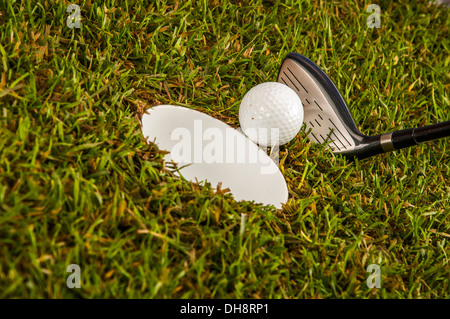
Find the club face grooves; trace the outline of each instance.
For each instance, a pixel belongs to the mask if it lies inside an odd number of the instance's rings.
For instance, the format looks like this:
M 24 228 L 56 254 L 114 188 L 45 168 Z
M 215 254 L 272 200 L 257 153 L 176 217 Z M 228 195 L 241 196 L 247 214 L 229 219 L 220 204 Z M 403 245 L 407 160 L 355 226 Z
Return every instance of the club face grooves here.
M 307 58 L 297 53 L 290 53 L 283 62 L 278 77 L 278 81 L 287 85 L 297 92 L 304 105 L 306 130 L 311 141 L 316 142 L 321 144 L 328 143 L 328 147 L 335 153 L 341 153 L 345 155 L 351 155 L 359 153 L 361 148 L 365 148 L 364 142 L 375 142 L 371 137 L 364 135 L 358 130 L 348 109 L 342 97 L 332 81 L 328 77 L 320 68 Z

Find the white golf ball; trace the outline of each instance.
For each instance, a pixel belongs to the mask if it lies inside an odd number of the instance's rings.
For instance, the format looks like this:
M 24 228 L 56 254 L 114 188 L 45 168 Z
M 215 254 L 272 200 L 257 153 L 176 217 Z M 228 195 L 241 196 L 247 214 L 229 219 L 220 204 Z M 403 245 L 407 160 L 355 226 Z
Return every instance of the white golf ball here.
M 302 103 L 296 92 L 285 84 L 277 82 L 265 82 L 254 87 L 245 94 L 241 102 L 239 112 L 239 118 L 240 126 L 245 135 L 253 141 L 263 147 L 286 144 L 296 136 L 303 124 L 304 112 Z

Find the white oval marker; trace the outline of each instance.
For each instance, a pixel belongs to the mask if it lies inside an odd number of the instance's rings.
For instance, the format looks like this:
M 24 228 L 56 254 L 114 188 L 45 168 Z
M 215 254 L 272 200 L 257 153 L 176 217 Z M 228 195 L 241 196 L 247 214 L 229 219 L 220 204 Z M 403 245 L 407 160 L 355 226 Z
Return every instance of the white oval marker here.
M 187 180 L 194 182 L 209 182 L 214 189 L 220 182 L 222 189 L 229 188 L 231 193 L 237 201 L 243 200 L 275 206 L 278 210 L 282 208 L 282 204 L 288 200 L 288 189 L 284 177 L 275 162 L 260 148 L 242 133 L 223 122 L 204 113 L 179 106 L 167 105 L 160 105 L 149 109 L 142 117 L 142 132 L 147 141 L 156 143 L 161 150 L 170 151 L 164 156 L 167 162 L 172 161 L 176 163 L 180 174 Z

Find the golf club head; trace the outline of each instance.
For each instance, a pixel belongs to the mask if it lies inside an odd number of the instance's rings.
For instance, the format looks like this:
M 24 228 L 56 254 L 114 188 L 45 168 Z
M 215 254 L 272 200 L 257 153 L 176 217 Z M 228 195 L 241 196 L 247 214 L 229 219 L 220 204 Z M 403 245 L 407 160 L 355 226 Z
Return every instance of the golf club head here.
M 314 63 L 304 56 L 297 53 L 289 53 L 282 63 L 278 77 L 278 81 L 287 85 L 296 92 L 302 101 L 304 108 L 304 121 L 309 140 L 322 144 L 327 144 L 333 153 L 339 153 L 349 157 L 366 157 L 384 152 L 380 138 L 381 135 L 373 136 L 366 136 L 359 131 L 354 121 L 344 100 L 336 87 L 329 77 Z

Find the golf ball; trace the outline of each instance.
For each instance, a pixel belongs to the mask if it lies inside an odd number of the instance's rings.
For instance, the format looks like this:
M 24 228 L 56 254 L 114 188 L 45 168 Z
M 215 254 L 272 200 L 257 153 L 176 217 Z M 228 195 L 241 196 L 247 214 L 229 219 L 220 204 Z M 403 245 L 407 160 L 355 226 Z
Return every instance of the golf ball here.
M 264 147 L 286 144 L 294 138 L 301 128 L 303 124 L 304 112 L 302 103 L 296 92 L 285 84 L 277 82 L 265 82 L 254 87 L 245 94 L 241 102 L 239 112 L 239 120 L 242 131 L 254 142 Z

